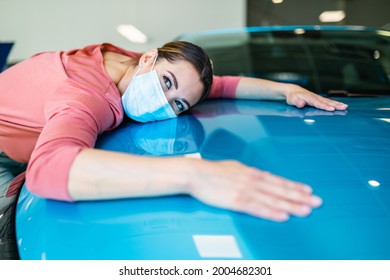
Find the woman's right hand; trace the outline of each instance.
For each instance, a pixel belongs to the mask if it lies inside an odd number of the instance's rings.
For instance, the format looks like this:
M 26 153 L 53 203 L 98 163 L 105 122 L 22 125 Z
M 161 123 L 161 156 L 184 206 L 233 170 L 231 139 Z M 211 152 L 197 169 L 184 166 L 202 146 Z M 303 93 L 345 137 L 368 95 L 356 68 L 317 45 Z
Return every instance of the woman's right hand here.
M 289 219 L 290 215 L 304 217 L 309 215 L 313 208 L 317 208 L 322 204 L 322 200 L 318 197 L 312 194 L 312 189 L 307 185 L 289 180 L 283 178 L 258 169 L 247 166 L 236 161 L 216 161 L 200 160 L 190 186 L 190 194 L 194 197 L 207 204 L 218 207 L 245 213 L 258 217 L 275 221 L 285 221 Z

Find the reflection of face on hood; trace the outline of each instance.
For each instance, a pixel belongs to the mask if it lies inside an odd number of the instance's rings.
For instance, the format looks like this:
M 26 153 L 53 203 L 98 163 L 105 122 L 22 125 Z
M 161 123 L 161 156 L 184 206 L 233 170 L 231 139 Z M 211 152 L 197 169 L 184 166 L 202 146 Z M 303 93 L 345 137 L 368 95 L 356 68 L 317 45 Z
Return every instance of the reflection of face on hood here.
M 176 135 L 177 123 L 177 117 L 176 119 L 166 120 L 167 121 L 154 122 L 147 125 L 138 126 L 138 129 L 135 129 L 133 134 L 134 140 L 135 145 L 149 154 L 154 155 L 170 155 L 174 153 L 174 147 Z
M 203 127 L 197 119 L 191 115 L 187 114 L 177 118 L 161 121 L 146 123 L 139 123 L 129 122 L 124 124 L 115 131 L 103 134 L 97 141 L 96 148 L 130 153 L 144 155 L 173 155 L 193 153 L 197 152 L 204 138 L 204 132 Z

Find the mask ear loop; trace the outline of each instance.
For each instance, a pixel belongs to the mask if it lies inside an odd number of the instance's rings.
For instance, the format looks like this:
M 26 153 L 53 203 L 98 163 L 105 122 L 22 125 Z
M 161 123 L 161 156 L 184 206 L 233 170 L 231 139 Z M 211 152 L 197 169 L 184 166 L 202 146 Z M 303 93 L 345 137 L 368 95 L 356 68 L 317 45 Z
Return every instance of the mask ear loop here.
M 139 67 L 137 71 L 134 75 L 135 76 L 137 76 L 139 73 L 144 64 L 141 62 L 140 62 L 138 66 Z M 157 59 L 158 53 L 157 54 L 155 57 L 153 62 L 151 72 L 153 69 Z
M 157 60 L 158 56 L 158 52 L 157 52 L 153 62 L 152 65 L 151 71 L 153 71 L 153 69 Z
M 141 62 L 139 62 L 138 66 L 138 70 L 136 72 L 133 77 L 137 76 L 138 75 L 140 71 L 143 66 L 143 63 Z
M 137 71 L 136 72 L 133 77 L 137 76 L 139 73 L 142 67 L 142 65 L 139 65 L 139 67 Z

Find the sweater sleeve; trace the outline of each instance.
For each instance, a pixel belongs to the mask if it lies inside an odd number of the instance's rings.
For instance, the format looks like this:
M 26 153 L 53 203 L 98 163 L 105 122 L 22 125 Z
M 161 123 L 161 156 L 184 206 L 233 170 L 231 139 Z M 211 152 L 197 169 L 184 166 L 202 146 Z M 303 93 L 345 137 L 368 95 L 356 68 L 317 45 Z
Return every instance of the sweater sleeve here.
M 210 93 L 208 98 L 235 98 L 236 90 L 239 81 L 241 77 L 237 76 L 214 76 L 213 79 L 213 83 L 211 88 Z
M 47 121 L 39 137 L 29 162 L 26 174 L 26 187 L 32 192 L 42 197 L 59 200 L 71 201 L 68 191 L 68 178 L 70 169 L 75 158 L 80 151 L 85 148 L 92 148 L 95 144 L 98 135 L 104 130 L 112 124 L 114 117 L 109 117 L 113 115 L 104 99 L 90 93 L 75 86 L 69 85 L 62 87 L 47 104 L 45 108 L 45 115 Z

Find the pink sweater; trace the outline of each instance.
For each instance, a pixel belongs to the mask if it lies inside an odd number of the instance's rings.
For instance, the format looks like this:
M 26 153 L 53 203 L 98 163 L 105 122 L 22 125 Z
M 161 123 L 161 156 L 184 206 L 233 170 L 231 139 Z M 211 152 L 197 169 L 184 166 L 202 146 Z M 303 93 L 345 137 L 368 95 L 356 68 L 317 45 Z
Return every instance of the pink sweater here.
M 68 177 L 70 168 L 76 156 L 82 149 L 94 147 L 96 138 L 105 131 L 113 129 L 119 125 L 123 119 L 124 115 L 119 91 L 106 72 L 103 63 L 102 50 L 114 51 L 133 57 L 140 57 L 140 53 L 131 52 L 109 44 L 87 46 L 82 49 L 77 49 L 66 52 L 49 52 L 37 54 L 26 60 L 8 69 L 0 74 L 0 149 L 15 161 L 28 163 L 26 174 L 26 185 L 31 192 L 43 197 L 71 201 L 68 191 Z M 215 76 L 209 98 L 216 98 L 220 97 L 233 98 L 240 77 L 221 77 Z

